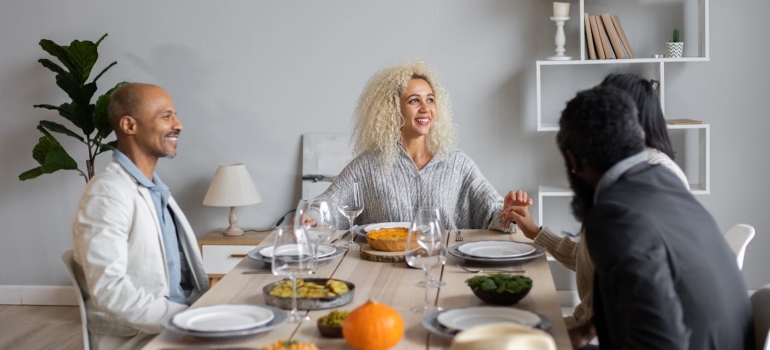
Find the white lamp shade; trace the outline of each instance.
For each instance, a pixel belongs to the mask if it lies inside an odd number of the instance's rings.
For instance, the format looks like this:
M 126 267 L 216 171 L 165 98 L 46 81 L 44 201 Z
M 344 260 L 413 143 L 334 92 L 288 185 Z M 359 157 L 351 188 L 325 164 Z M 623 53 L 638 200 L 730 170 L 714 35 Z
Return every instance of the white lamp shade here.
M 220 165 L 217 170 L 203 201 L 203 205 L 219 207 L 231 207 L 249 205 L 263 202 L 256 188 L 244 164 L 243 163 L 234 164 Z

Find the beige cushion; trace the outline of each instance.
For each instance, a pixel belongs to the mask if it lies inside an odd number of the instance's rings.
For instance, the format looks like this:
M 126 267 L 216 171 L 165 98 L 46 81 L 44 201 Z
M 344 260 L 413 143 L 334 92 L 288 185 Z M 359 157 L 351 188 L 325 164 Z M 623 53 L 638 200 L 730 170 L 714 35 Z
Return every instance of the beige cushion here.
M 517 350 L 521 349 L 536 350 L 556 350 L 556 346 L 552 337 L 543 331 L 512 323 L 491 323 L 473 327 L 462 332 L 455 336 L 450 350 L 474 350 L 478 349 L 493 350 Z

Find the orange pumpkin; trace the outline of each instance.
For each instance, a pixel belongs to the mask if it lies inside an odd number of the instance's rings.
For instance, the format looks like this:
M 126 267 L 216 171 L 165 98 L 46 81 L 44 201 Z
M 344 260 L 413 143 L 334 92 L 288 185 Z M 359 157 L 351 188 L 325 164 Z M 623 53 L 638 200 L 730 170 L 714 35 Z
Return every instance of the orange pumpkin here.
M 396 345 L 400 340 L 404 333 L 404 323 L 402 318 L 398 312 L 390 306 L 379 303 L 371 298 L 368 302 L 357 308 L 348 314 L 343 323 L 342 329 L 343 335 L 347 342 L 356 349 L 361 350 L 386 350 Z

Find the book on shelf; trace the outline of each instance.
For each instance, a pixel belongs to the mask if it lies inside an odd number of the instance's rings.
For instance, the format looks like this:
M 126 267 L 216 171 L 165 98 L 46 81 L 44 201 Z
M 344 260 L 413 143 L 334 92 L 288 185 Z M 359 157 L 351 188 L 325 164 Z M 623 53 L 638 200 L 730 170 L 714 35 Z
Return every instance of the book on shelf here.
M 688 119 L 668 119 L 665 121 L 669 124 L 674 125 L 683 125 L 698 124 L 702 124 L 702 121 L 698 120 Z
M 621 59 L 627 58 L 626 57 L 625 51 L 618 34 L 610 14 L 609 13 L 605 13 L 600 15 L 606 31 L 608 38 L 610 42 L 616 58 Z
M 599 59 L 606 59 L 605 52 L 602 46 L 602 43 L 598 28 L 596 16 L 589 16 L 589 18 L 592 34 L 594 41 L 596 53 Z
M 584 13 L 584 24 L 586 40 L 586 47 L 588 59 L 594 60 L 597 59 L 596 50 L 595 52 L 594 43 L 590 21 L 590 17 L 588 13 Z
M 598 27 L 603 50 L 605 55 L 607 59 L 612 59 L 614 58 L 612 50 L 607 33 L 605 29 L 605 25 L 603 23 L 601 16 L 592 16 L 596 18 L 597 27 Z
M 635 55 L 632 49 L 629 41 L 617 15 L 612 14 L 611 17 L 613 23 L 627 54 L 628 58 L 634 58 Z

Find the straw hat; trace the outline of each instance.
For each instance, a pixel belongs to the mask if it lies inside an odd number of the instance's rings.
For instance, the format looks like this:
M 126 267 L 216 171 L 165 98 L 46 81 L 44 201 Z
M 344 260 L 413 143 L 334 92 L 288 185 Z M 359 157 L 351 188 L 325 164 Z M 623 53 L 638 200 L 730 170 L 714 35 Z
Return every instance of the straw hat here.
M 461 332 L 455 336 L 450 350 L 555 350 L 557 349 L 553 338 L 545 332 L 522 325 L 511 323 L 490 323 L 473 327 Z

